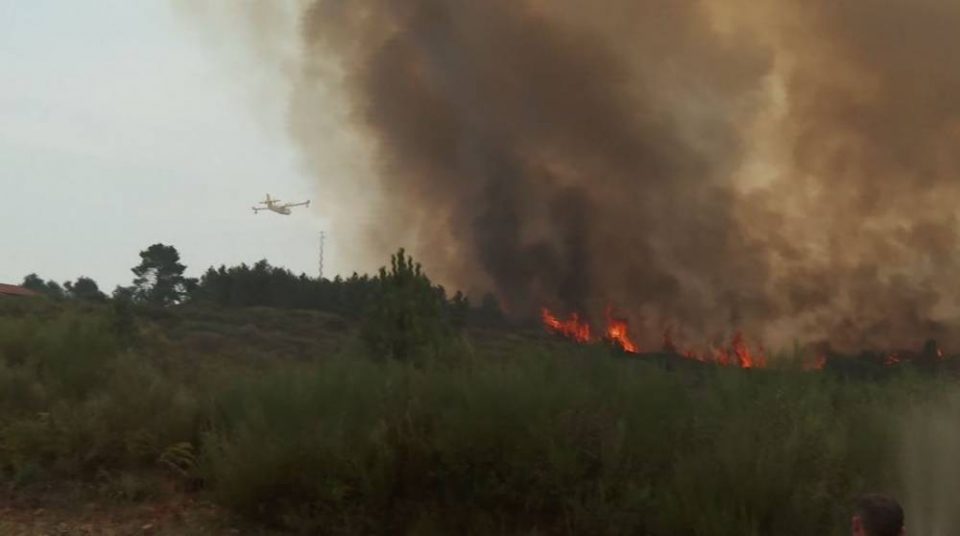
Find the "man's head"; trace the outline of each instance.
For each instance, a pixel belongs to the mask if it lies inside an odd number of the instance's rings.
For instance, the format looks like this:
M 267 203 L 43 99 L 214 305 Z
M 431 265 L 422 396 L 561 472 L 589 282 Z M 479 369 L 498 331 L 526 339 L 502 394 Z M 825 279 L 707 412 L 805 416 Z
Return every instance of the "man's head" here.
M 867 494 L 859 497 L 855 502 L 852 523 L 852 536 L 902 536 L 904 532 L 904 517 L 903 510 L 897 502 L 888 496 L 877 494 Z

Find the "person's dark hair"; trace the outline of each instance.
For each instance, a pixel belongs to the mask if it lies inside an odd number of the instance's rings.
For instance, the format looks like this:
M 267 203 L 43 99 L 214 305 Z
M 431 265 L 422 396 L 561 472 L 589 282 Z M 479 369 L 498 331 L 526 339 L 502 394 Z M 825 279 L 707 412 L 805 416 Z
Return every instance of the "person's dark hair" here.
M 857 498 L 854 508 L 854 514 L 858 516 L 869 536 L 899 536 L 904 526 L 904 514 L 902 508 L 893 498 L 880 494 L 866 494 Z

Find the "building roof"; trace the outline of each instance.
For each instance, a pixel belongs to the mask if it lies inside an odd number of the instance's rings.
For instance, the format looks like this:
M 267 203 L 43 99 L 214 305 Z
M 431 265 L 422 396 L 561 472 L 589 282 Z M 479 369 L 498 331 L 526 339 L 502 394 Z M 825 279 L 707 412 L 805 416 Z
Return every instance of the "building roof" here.
M 20 286 L 4 284 L 0 283 L 0 296 L 38 296 L 38 293 L 29 289 Z

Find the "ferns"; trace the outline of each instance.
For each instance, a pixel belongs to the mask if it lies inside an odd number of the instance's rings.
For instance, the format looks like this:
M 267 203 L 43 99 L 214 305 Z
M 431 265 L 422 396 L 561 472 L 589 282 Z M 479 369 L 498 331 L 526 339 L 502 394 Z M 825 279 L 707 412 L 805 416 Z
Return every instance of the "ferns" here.
M 180 442 L 169 446 L 162 452 L 157 461 L 159 465 L 167 469 L 173 474 L 183 479 L 188 480 L 195 477 L 198 461 L 195 448 L 191 442 Z

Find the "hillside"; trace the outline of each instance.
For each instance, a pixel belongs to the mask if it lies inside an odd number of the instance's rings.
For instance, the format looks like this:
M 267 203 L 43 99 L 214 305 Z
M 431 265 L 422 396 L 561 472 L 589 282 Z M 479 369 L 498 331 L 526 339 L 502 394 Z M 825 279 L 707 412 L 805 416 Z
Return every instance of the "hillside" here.
M 855 381 L 793 367 L 752 371 L 699 366 L 678 367 L 666 360 L 624 355 L 604 346 L 573 346 L 537 331 L 467 329 L 430 361 L 403 363 L 370 355 L 357 322 L 317 311 L 187 306 L 155 308 L 45 301 L 0 303 L 0 469 L 3 479 L 2 534 L 222 534 L 313 533 L 336 534 L 843 534 L 849 500 L 862 489 L 905 490 L 899 465 L 900 432 L 889 424 L 891 415 L 935 402 L 951 385 L 937 378 L 902 375 L 882 381 Z

